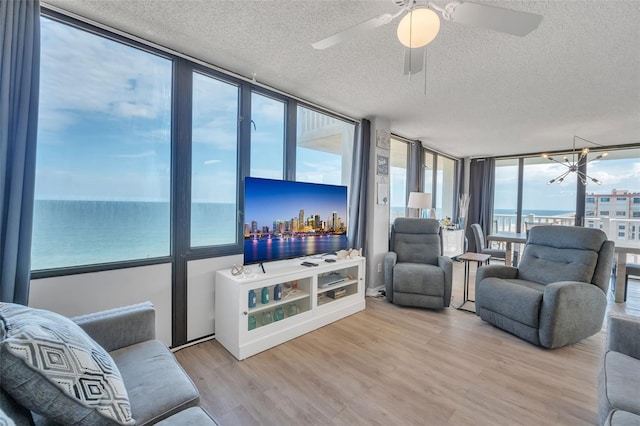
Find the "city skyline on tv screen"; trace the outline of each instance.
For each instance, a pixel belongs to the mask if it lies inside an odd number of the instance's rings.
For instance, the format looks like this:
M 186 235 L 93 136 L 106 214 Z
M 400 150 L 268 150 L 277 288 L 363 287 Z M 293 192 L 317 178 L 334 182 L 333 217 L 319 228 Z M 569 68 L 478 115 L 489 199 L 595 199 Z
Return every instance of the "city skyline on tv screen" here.
M 347 188 L 343 186 L 254 178 L 247 177 L 245 182 L 244 229 L 244 250 L 245 264 L 334 252 L 346 248 L 347 214 Z

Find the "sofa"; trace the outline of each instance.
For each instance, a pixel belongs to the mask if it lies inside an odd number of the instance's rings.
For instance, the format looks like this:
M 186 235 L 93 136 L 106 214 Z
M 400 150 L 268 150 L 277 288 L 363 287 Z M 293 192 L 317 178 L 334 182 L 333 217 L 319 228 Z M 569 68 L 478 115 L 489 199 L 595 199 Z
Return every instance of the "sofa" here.
M 214 425 L 217 424 L 199 404 L 199 391 L 165 344 L 155 338 L 155 311 L 152 303 L 146 302 L 69 319 L 53 312 L 7 303 L 0 303 L 0 424 L 33 425 L 182 425 Z
M 598 378 L 598 408 L 601 425 L 622 425 L 627 426 L 636 425 L 640 426 L 640 318 L 627 315 L 614 313 L 609 315 L 608 319 L 606 348 L 600 363 Z
M 555 348 L 575 343 L 596 333 L 601 330 L 607 304 L 606 296 L 613 262 L 614 243 L 607 240 L 606 234 L 598 229 L 569 226 L 536 226 L 529 231 L 529 236 L 521 257 L 518 268 L 500 265 L 481 266 L 476 275 L 476 290 L 475 294 L 476 312 L 483 320 L 493 325 L 532 343 L 547 348 Z

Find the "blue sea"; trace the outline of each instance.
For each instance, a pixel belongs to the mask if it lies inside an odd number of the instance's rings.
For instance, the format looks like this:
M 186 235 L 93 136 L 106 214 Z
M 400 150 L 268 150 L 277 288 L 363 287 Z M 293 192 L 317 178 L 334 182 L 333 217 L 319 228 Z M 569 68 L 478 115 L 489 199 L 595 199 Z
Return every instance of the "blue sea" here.
M 528 215 L 543 216 L 564 216 L 568 214 L 575 214 L 575 210 L 571 211 L 572 210 L 525 210 L 523 209 L 522 213 L 524 217 Z M 495 209 L 493 214 L 511 215 L 515 215 L 516 213 L 515 209 Z
M 31 268 L 35 270 L 84 265 L 168 256 L 170 252 L 170 206 L 168 202 L 81 201 L 53 200 L 36 200 L 34 207 L 34 215 Z M 197 203 L 192 205 L 192 236 L 191 245 L 195 247 L 200 246 L 235 243 L 236 239 L 236 224 L 237 212 L 234 204 Z

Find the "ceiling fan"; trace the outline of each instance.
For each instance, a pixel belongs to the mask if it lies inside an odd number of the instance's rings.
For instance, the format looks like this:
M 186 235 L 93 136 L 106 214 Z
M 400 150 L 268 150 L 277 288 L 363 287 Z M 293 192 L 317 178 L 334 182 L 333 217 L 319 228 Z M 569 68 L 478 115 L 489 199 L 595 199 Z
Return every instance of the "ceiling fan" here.
M 400 9 L 397 13 L 393 14 L 388 13 L 377 16 L 318 41 L 312 44 L 313 48 L 322 50 L 363 34 L 369 31 L 387 24 L 403 15 L 399 23 L 397 33 L 399 41 L 406 47 L 405 56 L 405 74 L 420 71 L 406 59 L 411 57 L 411 50 L 422 48 L 432 41 L 438 34 L 440 26 L 439 12 L 446 21 L 478 26 L 501 32 L 519 36 L 525 36 L 538 27 L 542 19 L 542 15 L 482 4 L 466 2 L 452 2 L 442 8 L 431 2 L 426 6 L 418 6 L 415 0 L 392 0 Z

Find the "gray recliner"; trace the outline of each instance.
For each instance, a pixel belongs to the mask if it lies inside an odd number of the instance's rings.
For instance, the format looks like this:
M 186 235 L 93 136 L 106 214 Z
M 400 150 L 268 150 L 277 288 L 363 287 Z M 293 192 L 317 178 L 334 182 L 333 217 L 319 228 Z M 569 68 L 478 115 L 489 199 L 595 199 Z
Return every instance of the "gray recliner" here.
M 405 218 L 396 218 L 392 227 L 390 245 L 390 251 L 385 255 L 384 266 L 385 292 L 388 301 L 399 305 L 438 309 L 446 308 L 450 305 L 452 287 L 452 271 L 453 265 L 450 258 L 442 255 L 440 229 L 438 221 L 433 219 Z
M 614 245 L 602 230 L 568 226 L 539 226 L 531 230 L 518 268 L 500 265 L 481 266 L 476 274 L 476 312 L 485 321 L 534 344 L 549 348 L 559 347 L 577 342 L 596 333 L 601 329 L 607 303 L 606 295 L 613 261 Z

